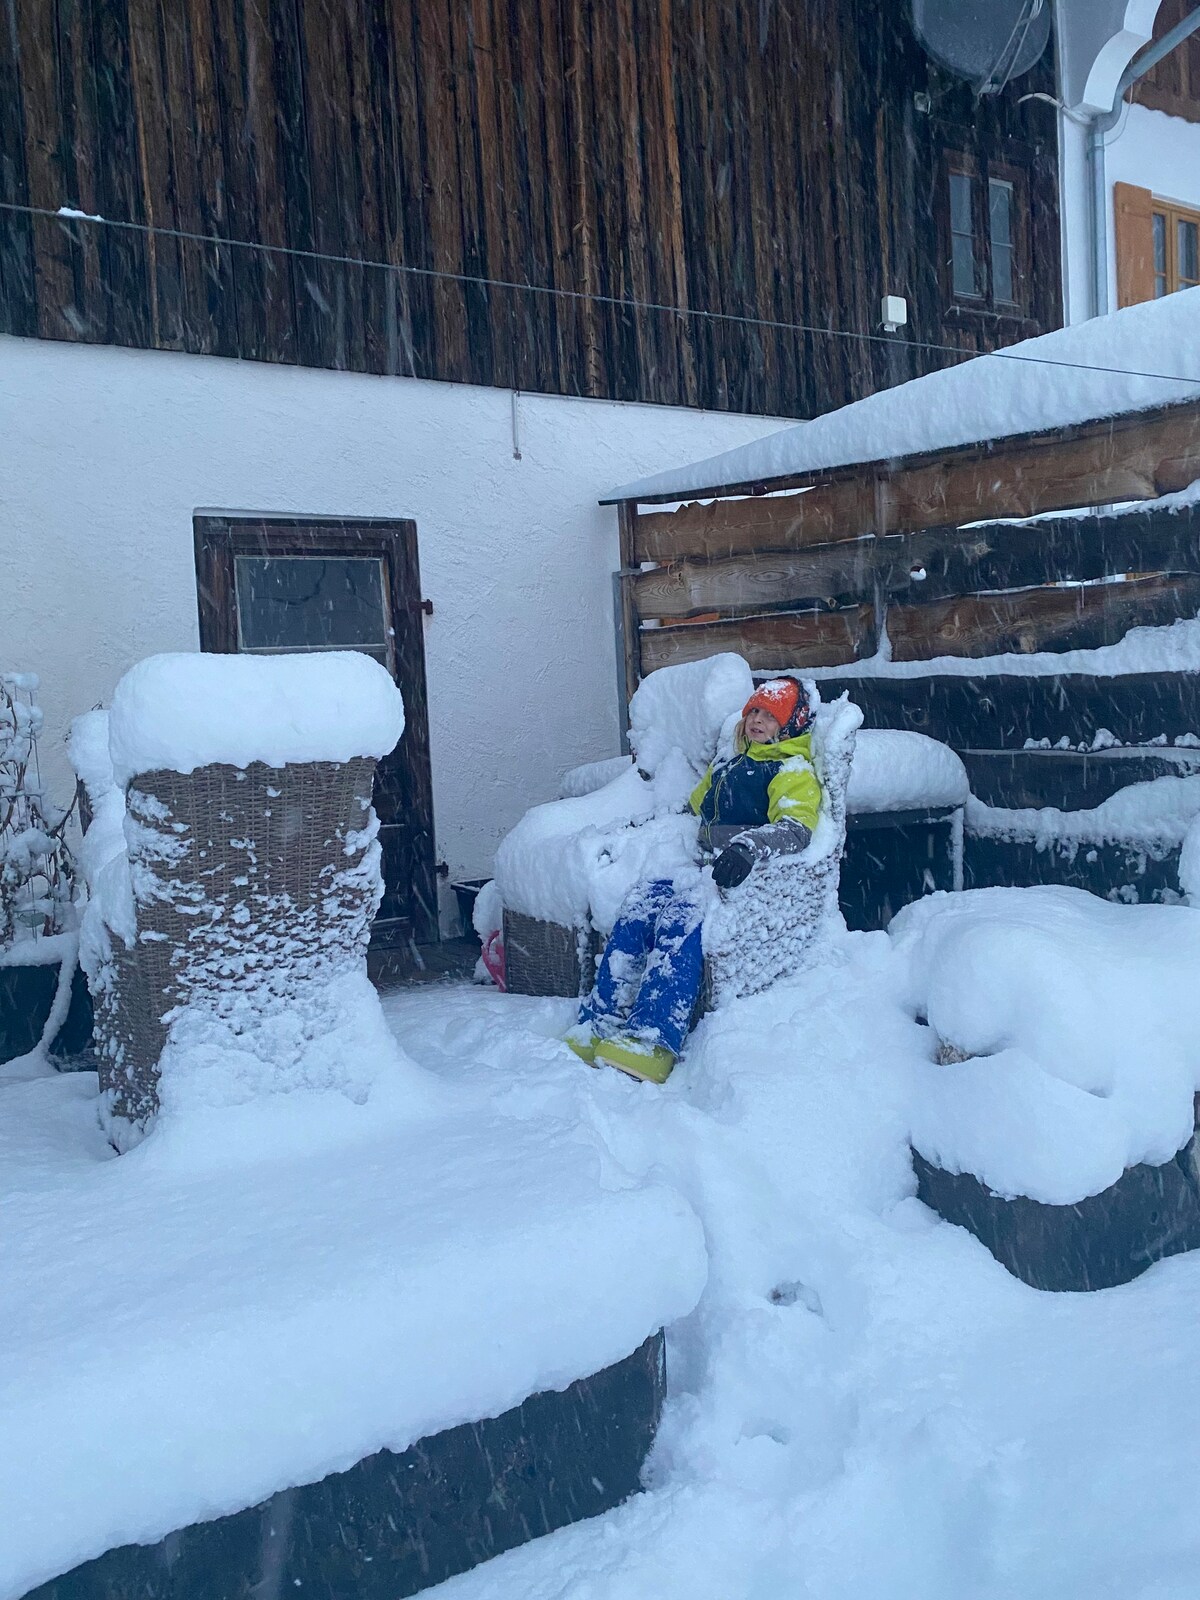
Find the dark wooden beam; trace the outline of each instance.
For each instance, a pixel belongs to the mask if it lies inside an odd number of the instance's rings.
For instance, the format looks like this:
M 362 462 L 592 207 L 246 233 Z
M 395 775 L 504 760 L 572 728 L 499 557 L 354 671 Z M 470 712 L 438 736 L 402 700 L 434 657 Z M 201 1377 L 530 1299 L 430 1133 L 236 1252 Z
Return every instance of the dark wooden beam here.
M 1139 746 L 1096 751 L 1052 750 L 961 750 L 959 754 L 966 766 L 973 796 L 987 804 L 1006 808 L 1047 807 L 1071 810 L 1092 809 L 1126 786 L 1168 776 L 1190 776 L 1200 772 L 1200 749 L 1147 749 Z
M 1160 626 L 1200 612 L 1200 574 L 1173 576 L 1153 576 L 1122 583 L 1086 586 L 1044 587 L 1000 593 L 961 596 L 922 604 L 891 606 L 888 612 L 888 635 L 895 661 L 927 661 L 942 655 L 979 657 L 1050 650 L 1090 649 L 1118 642 L 1133 626 Z
M 638 515 L 636 507 L 624 502 L 618 509 L 619 548 L 621 571 L 617 574 L 615 599 L 619 610 L 617 647 L 620 653 L 618 670 L 623 682 L 626 708 L 632 698 L 639 682 L 638 624 L 634 600 L 634 585 L 636 581 L 632 574 Z
M 1134 572 L 1200 572 L 1200 505 L 1174 512 L 1158 509 L 1112 516 L 1062 517 L 1031 523 L 1000 522 L 881 538 L 866 537 L 817 546 L 805 551 L 770 549 L 728 558 L 687 557 L 639 574 L 633 581 L 634 601 L 640 617 L 687 617 L 717 610 L 727 617 L 816 604 L 827 606 L 871 597 L 877 584 L 888 597 L 918 601 L 1053 582 L 1089 581 Z

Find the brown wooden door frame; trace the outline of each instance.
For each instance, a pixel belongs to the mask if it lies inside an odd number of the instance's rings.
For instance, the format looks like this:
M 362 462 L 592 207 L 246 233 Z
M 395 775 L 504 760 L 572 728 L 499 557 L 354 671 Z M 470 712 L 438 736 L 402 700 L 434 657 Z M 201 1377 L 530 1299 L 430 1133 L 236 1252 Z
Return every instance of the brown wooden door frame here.
M 325 518 L 197 513 L 193 520 L 201 651 L 236 654 L 239 646 L 236 609 L 235 560 L 240 555 L 286 557 L 325 555 L 377 557 L 383 562 L 394 642 L 394 674 L 405 701 L 405 730 L 397 750 L 379 763 L 375 792 L 384 860 L 385 893 L 372 942 L 385 946 L 438 939 L 438 914 L 423 624 L 416 523 L 409 519 Z

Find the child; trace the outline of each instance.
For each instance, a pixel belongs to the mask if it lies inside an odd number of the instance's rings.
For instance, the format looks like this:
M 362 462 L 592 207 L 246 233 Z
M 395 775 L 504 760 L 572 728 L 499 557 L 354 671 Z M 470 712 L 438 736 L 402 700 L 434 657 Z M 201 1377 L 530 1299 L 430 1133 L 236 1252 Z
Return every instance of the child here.
M 636 885 L 623 904 L 598 967 L 595 984 L 565 1042 L 588 1063 L 603 1061 L 638 1078 L 661 1083 L 669 1076 L 687 1033 L 703 977 L 702 914 L 697 894 L 662 878 Z M 691 809 L 700 816 L 699 848 L 702 860 L 713 859 L 713 882 L 723 892 L 744 882 L 757 862 L 775 854 L 800 852 L 807 846 L 817 821 L 822 791 L 811 762 L 812 712 L 802 683 L 783 676 L 761 685 L 746 703 L 734 733 L 732 752 L 714 761 L 691 796 Z

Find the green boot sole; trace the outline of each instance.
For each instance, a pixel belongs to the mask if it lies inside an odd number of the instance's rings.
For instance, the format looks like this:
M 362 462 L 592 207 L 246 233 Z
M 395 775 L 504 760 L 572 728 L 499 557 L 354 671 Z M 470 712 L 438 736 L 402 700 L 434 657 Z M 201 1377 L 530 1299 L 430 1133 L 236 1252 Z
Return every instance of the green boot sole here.
M 634 1043 L 618 1039 L 604 1039 L 597 1043 L 594 1054 L 597 1062 L 602 1061 L 638 1079 L 662 1085 L 670 1075 L 676 1059 L 672 1052 L 662 1045 L 649 1050 L 638 1048 Z
M 595 1036 L 589 1036 L 585 1038 L 574 1037 L 568 1032 L 563 1041 L 572 1052 L 584 1062 L 590 1066 L 594 1066 L 597 1048 L 599 1041 Z

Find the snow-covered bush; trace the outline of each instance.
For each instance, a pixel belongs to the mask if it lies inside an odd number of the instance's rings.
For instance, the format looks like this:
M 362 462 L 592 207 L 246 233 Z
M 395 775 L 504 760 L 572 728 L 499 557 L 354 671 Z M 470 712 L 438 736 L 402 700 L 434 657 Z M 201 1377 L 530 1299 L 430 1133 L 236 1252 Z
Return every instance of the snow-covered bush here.
M 37 744 L 43 717 L 33 698 L 39 682 L 33 674 L 0 673 L 0 957 L 22 943 L 70 930 L 74 922 L 73 893 L 75 868 L 64 836 L 73 808 L 58 808 L 47 799 L 40 777 Z

